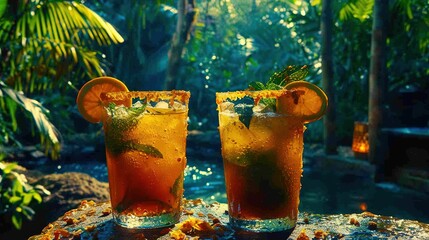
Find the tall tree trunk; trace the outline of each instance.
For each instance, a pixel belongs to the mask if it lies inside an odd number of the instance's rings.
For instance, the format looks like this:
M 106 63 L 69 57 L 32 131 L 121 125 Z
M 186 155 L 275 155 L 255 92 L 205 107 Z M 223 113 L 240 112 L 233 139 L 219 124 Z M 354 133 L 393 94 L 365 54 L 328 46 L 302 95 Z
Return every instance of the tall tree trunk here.
M 334 81 L 333 61 L 332 42 L 332 32 L 333 28 L 332 11 L 332 0 L 322 0 L 322 7 L 321 29 L 322 39 L 322 76 L 323 86 L 324 90 L 329 98 L 328 108 L 325 114 L 324 121 L 324 136 L 325 154 L 335 154 L 337 151 L 337 144 L 335 132 L 335 106 Z
M 183 50 L 186 43 L 189 39 L 191 30 L 197 16 L 197 12 L 195 2 L 195 0 L 178 0 L 177 15 L 177 21 L 176 30 L 172 38 L 171 46 L 168 53 L 168 64 L 166 76 L 165 89 L 174 89 L 177 87 L 177 83 L 181 62 Z
M 369 83 L 369 109 L 368 113 L 369 117 L 369 142 L 370 146 L 369 155 L 369 161 L 372 163 L 376 163 L 384 159 L 383 156 L 384 148 L 382 140 L 381 129 L 385 124 L 385 119 L 383 119 L 385 110 L 384 107 L 386 102 L 385 95 L 387 88 L 387 78 L 386 57 L 387 53 L 386 48 L 386 35 L 387 27 L 388 5 L 388 0 L 376 0 L 374 6 L 374 12 L 372 32 L 371 55 Z

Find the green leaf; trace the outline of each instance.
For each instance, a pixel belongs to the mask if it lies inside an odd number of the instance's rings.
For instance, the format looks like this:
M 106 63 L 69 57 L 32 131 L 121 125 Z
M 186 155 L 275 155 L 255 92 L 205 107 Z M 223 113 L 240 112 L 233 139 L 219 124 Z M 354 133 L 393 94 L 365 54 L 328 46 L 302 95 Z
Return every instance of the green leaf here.
M 12 128 L 13 131 L 16 131 L 18 127 L 17 118 L 16 120 L 16 115 L 18 104 L 11 99 L 10 98 L 6 98 L 6 104 L 9 110 L 9 115 L 11 120 Z
M 282 70 L 278 72 L 274 72 L 269 79 L 265 85 L 260 82 L 251 82 L 248 87 L 253 90 L 279 90 L 286 86 L 289 82 L 304 80 L 309 73 L 309 69 L 307 65 L 289 65 Z M 276 109 L 276 99 L 261 99 L 261 102 L 272 109 Z M 250 119 L 244 117 L 239 119 L 248 127 L 247 123 L 250 123 Z
M 406 12 L 409 19 L 413 19 L 413 15 L 411 7 L 411 4 L 408 4 L 406 8 Z
M 312 0 L 310 1 L 311 5 L 312 6 L 316 6 L 321 4 L 321 0 Z
M 14 194 L 18 194 L 19 192 L 19 194 L 23 193 L 23 187 L 22 183 L 18 180 L 17 180 L 13 182 L 13 185 L 12 190 Z
M 302 80 L 308 75 L 309 70 L 307 66 L 308 65 L 299 66 L 301 65 L 289 65 L 279 72 L 275 72 L 270 78 L 267 83 L 267 84 L 272 83 L 283 87 L 287 84 L 293 81 L 297 81 Z
M 144 112 L 146 108 L 146 104 L 138 107 L 126 108 L 127 116 L 122 118 L 123 117 L 115 117 L 116 111 L 116 105 L 111 103 L 108 107 L 108 111 L 112 116 L 110 119 L 111 123 L 107 123 L 108 129 L 106 132 L 106 145 L 110 152 L 114 154 L 120 154 L 127 151 L 138 151 L 146 154 L 155 158 L 163 158 L 162 153 L 156 148 L 150 145 L 145 144 L 141 144 L 134 140 L 123 141 L 122 135 L 124 131 L 133 127 L 138 123 L 138 117 Z
M 42 198 L 40 194 L 36 193 L 37 194 L 33 194 L 33 198 L 39 203 L 40 203 L 42 202 Z
M 5 168 L 3 169 L 4 173 L 4 174 L 8 174 L 19 164 L 15 163 L 8 163 L 10 164 L 6 164 Z
M 183 171 L 176 179 L 174 183 L 172 188 L 170 189 L 170 193 L 174 195 L 175 197 L 179 197 L 180 192 L 178 191 L 183 188 L 184 175 Z
M 374 2 L 374 0 L 356 0 L 354 1 L 348 1 L 340 10 L 340 20 L 347 20 L 353 17 L 360 20 L 362 22 L 363 22 L 369 19 L 372 14 Z
M 27 206 L 22 206 L 22 211 L 23 209 L 22 214 L 29 220 L 31 220 L 33 216 L 35 213 L 35 211 L 31 208 Z
M 282 89 L 282 86 L 274 83 L 267 83 L 266 87 L 264 88 L 267 90 L 278 90 Z
M 256 91 L 265 89 L 265 87 L 263 83 L 259 82 L 256 82 L 254 81 L 249 84 L 249 88 L 252 90 L 256 90 Z
M 133 150 L 137 151 L 142 152 L 150 156 L 157 158 L 163 158 L 163 156 L 161 152 L 156 148 L 150 145 L 134 143 L 130 141 L 129 146 L 130 148 L 127 150 Z M 124 144 L 127 145 L 127 143 Z
M 30 113 L 36 126 L 40 133 L 41 143 L 45 146 L 46 150 L 51 150 L 52 157 L 56 157 L 59 153 L 60 140 L 59 139 L 60 134 L 53 124 L 49 120 L 47 116 L 48 110 L 43 107 L 41 103 L 33 99 L 28 98 L 22 93 L 10 88 L 3 86 L 2 90 L 11 102 L 14 102 L 14 104 L 8 104 L 8 107 L 15 105 L 19 106 L 29 113 Z M 16 108 L 12 111 L 15 112 Z
M 123 153 L 127 151 L 138 151 L 146 154 L 152 157 L 157 158 L 163 158 L 163 156 L 161 152 L 156 148 L 150 145 L 136 143 L 135 141 L 129 140 L 131 141 L 116 142 L 112 144 L 112 142 L 108 145 L 108 149 L 114 154 L 119 154 Z
M 33 194 L 31 193 L 26 193 L 28 194 L 24 194 L 23 199 L 23 200 L 22 204 L 27 205 L 29 205 L 31 202 L 33 198 Z
M 251 164 L 256 166 L 257 165 L 262 163 L 263 164 L 267 164 L 267 165 L 271 162 L 273 162 L 276 156 L 276 152 L 272 150 L 260 152 L 252 150 L 246 150 L 245 152 L 237 156 L 228 159 L 226 160 L 236 165 L 243 166 L 247 166 Z M 265 174 L 269 174 L 271 173 L 267 173 Z
M 0 0 L 0 18 L 3 16 L 7 7 L 7 2 L 9 1 L 5 0 Z
M 22 215 L 20 214 L 13 214 L 12 217 L 12 222 L 15 228 L 19 230 L 20 228 L 21 230 L 22 224 Z
M 11 196 L 13 197 L 9 198 L 9 203 L 14 204 L 20 201 L 21 201 L 22 198 L 17 196 Z
M 290 73 L 289 77 L 291 81 L 297 81 L 304 80 L 307 75 L 308 75 L 309 71 L 308 67 L 305 65 L 303 66 L 302 66 L 298 69 L 293 72 Z

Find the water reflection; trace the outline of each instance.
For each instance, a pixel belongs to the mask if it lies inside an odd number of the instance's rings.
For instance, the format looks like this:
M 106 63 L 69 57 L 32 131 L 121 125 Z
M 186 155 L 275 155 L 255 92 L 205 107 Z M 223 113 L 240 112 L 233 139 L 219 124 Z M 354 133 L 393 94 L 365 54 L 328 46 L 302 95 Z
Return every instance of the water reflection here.
M 330 169 L 317 167 L 308 159 L 304 159 L 304 171 L 302 181 L 300 211 L 325 214 L 350 213 L 359 213 L 363 211 L 369 211 L 377 214 L 407 219 L 418 220 L 429 224 L 429 194 L 406 189 L 394 184 L 388 183 L 375 184 L 370 176 L 361 176 L 343 173 L 335 170 L 333 165 Z M 220 158 L 207 161 L 188 159 L 188 164 L 186 168 L 184 186 L 185 190 L 184 197 L 190 199 L 201 198 L 208 203 L 216 201 L 226 204 L 226 197 L 223 172 L 223 165 Z M 45 165 L 44 171 L 48 173 L 79 172 L 84 172 L 102 181 L 107 182 L 107 168 L 104 162 L 96 161 L 89 161 L 84 163 Z
M 188 164 L 185 170 L 185 176 L 184 187 L 185 191 L 184 196 L 189 199 L 201 198 L 208 202 L 226 202 L 226 197 L 223 172 L 223 165 L 216 162 L 194 161 L 188 162 Z M 97 161 L 90 161 L 83 163 L 69 163 L 46 165 L 40 170 L 49 173 L 80 172 L 86 173 L 100 181 L 107 182 L 108 180 L 107 171 L 107 167 L 105 163 Z
M 342 213 L 359 213 L 363 211 L 369 211 L 377 214 L 413 220 L 418 220 L 422 222 L 429 223 L 429 206 L 427 203 L 429 200 L 429 195 L 425 193 L 419 192 L 409 189 L 403 188 L 395 184 L 389 183 L 375 184 L 370 176 L 367 177 L 344 174 L 334 169 L 318 168 L 314 169 L 304 169 L 304 173 L 302 181 L 300 211 L 315 213 L 337 214 Z
M 223 168 L 222 164 L 213 163 L 205 162 L 189 162 L 185 170 L 185 179 L 184 184 L 185 194 L 184 192 L 185 198 L 189 199 L 202 198 L 207 202 L 212 202 L 216 201 L 221 202 L 226 202 L 226 196 L 224 183 Z

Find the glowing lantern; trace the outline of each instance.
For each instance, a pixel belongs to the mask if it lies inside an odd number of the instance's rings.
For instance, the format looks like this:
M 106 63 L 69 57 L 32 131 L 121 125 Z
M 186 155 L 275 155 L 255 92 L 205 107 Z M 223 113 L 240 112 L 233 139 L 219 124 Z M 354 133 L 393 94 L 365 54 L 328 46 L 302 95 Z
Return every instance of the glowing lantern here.
M 359 207 L 362 212 L 368 211 L 367 210 L 367 204 L 364 202 L 360 203 L 360 206 Z
M 355 122 L 354 127 L 353 139 L 352 146 L 352 151 L 353 151 L 356 158 L 367 158 L 369 150 L 368 133 L 368 123 L 362 122 Z

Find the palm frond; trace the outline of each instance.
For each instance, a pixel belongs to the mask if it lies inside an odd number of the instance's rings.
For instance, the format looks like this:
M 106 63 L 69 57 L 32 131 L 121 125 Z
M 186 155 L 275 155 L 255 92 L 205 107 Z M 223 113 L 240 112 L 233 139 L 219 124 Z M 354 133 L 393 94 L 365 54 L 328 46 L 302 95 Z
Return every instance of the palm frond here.
M 358 19 L 362 22 L 368 19 L 369 19 L 372 14 L 374 2 L 374 0 L 357 0 L 355 1 L 348 1 L 340 10 L 339 14 L 340 20 L 350 20 L 348 19 L 354 18 Z
M 113 26 L 102 18 L 96 13 L 84 5 L 74 1 L 42 1 L 37 2 L 29 5 L 29 10 L 24 12 L 21 18 L 17 22 L 18 27 L 15 36 L 32 37 L 45 37 L 60 42 L 68 42 L 78 44 L 94 45 L 94 41 L 99 45 L 107 45 L 121 43 L 125 40 L 122 37 Z
M 414 15 L 413 16 L 412 7 L 412 0 L 395 0 L 393 4 L 394 6 L 392 7 L 397 8 L 401 11 L 405 12 L 408 18 L 411 19 L 412 19 Z
M 13 26 L 12 22 L 7 19 L 3 17 L 1 18 L 0 19 L 0 43 L 3 43 L 7 41 L 9 37 L 9 33 Z
M 2 84 L 1 84 L 0 88 L 1 96 L 1 101 L 6 100 L 6 107 L 9 108 L 12 114 L 11 118 L 13 127 L 13 130 L 16 130 L 16 120 L 15 116 L 16 108 L 21 108 L 31 116 L 40 134 L 40 141 L 46 152 L 46 153 L 50 153 L 51 157 L 55 159 L 58 158 L 60 150 L 60 135 L 58 131 L 55 127 L 49 120 L 47 116 L 48 110 L 43 107 L 41 103 L 33 99 L 28 98 L 21 92 L 19 92 Z
M 28 38 L 24 39 L 17 39 L 8 43 L 16 50 L 9 53 L 12 59 L 9 66 L 5 66 L 5 73 L 6 69 L 10 73 L 4 77 L 9 86 L 14 86 L 15 89 L 27 92 L 33 92 L 36 90 L 46 90 L 58 84 L 66 84 L 66 81 L 62 81 L 62 76 L 69 75 L 71 71 L 83 72 L 90 77 L 100 76 L 104 73 L 98 52 L 84 47 L 65 42 L 56 42 L 47 38 Z M 50 79 L 50 82 L 45 82 L 44 79 Z M 21 84 L 24 82 L 28 84 Z
M 66 81 L 60 81 L 73 74 L 85 73 L 90 78 L 104 74 L 102 59 L 96 49 L 101 46 L 120 43 L 124 41 L 122 37 L 111 24 L 106 21 L 96 13 L 81 3 L 70 1 L 46 0 L 36 0 L 27 3 L 15 19 L 9 15 L 0 19 L 0 44 L 2 59 L 8 59 L 1 62 L 2 70 L 2 79 L 9 85 L 19 90 L 32 92 L 36 89 L 46 90 L 55 86 L 65 86 Z M 48 78 L 51 82 L 46 82 Z
M 9 1 L 5 0 L 0 0 L 0 18 L 1 18 L 6 10 L 7 6 L 7 2 Z

